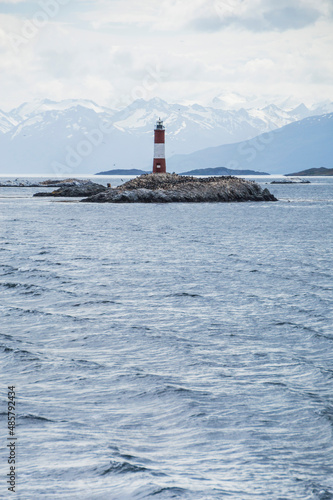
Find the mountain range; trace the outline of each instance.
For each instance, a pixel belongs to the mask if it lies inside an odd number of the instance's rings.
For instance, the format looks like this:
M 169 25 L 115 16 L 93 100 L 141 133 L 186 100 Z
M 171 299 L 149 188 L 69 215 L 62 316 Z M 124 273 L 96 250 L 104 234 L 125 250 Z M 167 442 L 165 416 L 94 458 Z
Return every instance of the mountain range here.
M 48 100 L 25 103 L 9 112 L 0 112 L 0 145 L 1 151 L 0 174 L 57 174 L 62 175 L 91 174 L 102 170 L 135 168 L 150 171 L 153 151 L 153 131 L 157 118 L 163 118 L 167 133 L 167 145 L 168 170 L 180 172 L 200 168 L 225 167 L 231 169 L 242 169 L 245 161 L 244 169 L 270 171 L 268 165 L 254 163 L 250 165 L 244 153 L 246 146 L 241 149 L 243 153 L 233 156 L 242 143 L 254 147 L 250 141 L 258 136 L 261 141 L 289 125 L 333 109 L 333 103 L 322 103 L 309 109 L 302 103 L 292 109 L 282 108 L 273 103 L 260 108 L 248 108 L 237 106 L 228 110 L 221 98 L 216 98 L 211 106 L 170 104 L 157 98 L 146 101 L 138 99 L 120 111 L 100 106 L 89 100 L 66 100 L 59 102 Z M 211 150 L 223 147 L 223 154 L 218 160 Z M 274 165 L 273 171 L 280 168 L 279 174 L 286 170 L 283 164 Z M 235 161 L 238 166 L 228 164 Z M 266 155 L 269 148 L 265 145 Z M 201 161 L 202 154 L 207 156 Z M 283 136 L 286 141 L 288 134 Z
M 329 114 L 311 117 L 292 123 L 268 133 L 262 134 L 253 139 L 234 144 L 224 145 L 218 147 L 208 148 L 186 155 L 175 155 L 169 159 L 167 163 L 169 171 L 182 172 L 186 170 L 196 170 L 206 168 L 208 164 L 212 168 L 222 167 L 235 170 L 254 170 L 265 171 L 270 174 L 283 174 L 315 168 L 332 168 L 333 162 L 333 112 Z

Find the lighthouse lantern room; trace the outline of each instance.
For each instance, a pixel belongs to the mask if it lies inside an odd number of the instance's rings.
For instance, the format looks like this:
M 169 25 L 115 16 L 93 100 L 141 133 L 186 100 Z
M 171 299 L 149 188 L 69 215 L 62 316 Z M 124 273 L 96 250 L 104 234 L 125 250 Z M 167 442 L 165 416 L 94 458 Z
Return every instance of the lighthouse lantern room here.
M 165 128 L 163 125 L 163 121 L 160 119 L 158 119 L 156 125 L 154 132 L 154 154 L 153 169 L 153 173 L 166 173 L 165 147 Z

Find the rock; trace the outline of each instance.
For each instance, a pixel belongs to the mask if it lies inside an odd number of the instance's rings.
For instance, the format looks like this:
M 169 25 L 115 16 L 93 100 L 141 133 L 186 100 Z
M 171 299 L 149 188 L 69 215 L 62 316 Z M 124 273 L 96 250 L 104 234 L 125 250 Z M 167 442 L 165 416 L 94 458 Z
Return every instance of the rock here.
M 271 182 L 270 184 L 310 184 L 310 182 L 309 180 L 297 179 L 283 179 L 279 180 L 276 180 Z
M 50 179 L 43 181 L 32 181 L 24 179 L 17 179 L 13 180 L 8 180 L 0 183 L 0 187 L 67 187 L 82 186 L 93 182 L 89 180 L 70 179 L 60 180 L 56 180 Z
M 2 182 L 0 182 L 0 187 L 16 187 L 14 188 L 21 187 L 39 187 L 40 185 L 40 183 L 22 179 L 24 180 L 14 179 L 16 180 L 9 180 Z
M 83 202 L 106 203 L 159 203 L 182 202 L 210 202 L 277 201 L 275 197 L 270 193 L 268 189 L 262 189 L 259 185 L 252 181 L 229 176 L 221 177 L 198 178 L 187 176 L 182 176 L 175 174 L 146 174 L 129 181 L 116 188 L 106 190 L 96 195 L 80 200 Z
M 58 180 L 48 180 L 42 181 L 38 184 L 41 186 L 48 187 L 69 187 L 80 186 L 90 184 L 93 182 L 89 180 L 82 179 L 68 178 L 70 179 Z
M 84 197 L 96 195 L 103 192 L 107 190 L 105 186 L 89 181 L 84 181 L 83 183 L 62 187 L 54 191 L 50 192 L 40 192 L 33 195 L 35 197 Z

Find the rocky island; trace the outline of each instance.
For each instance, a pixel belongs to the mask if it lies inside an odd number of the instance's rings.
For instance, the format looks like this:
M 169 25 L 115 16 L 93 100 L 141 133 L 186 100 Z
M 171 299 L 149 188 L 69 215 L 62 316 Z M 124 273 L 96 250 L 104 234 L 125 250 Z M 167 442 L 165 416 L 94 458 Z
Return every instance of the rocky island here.
M 57 188 L 64 187 L 73 187 L 82 185 L 86 184 L 91 181 L 75 179 L 66 179 L 62 180 L 56 179 L 50 179 L 43 181 L 33 181 L 26 179 L 20 179 L 16 178 L 18 179 L 12 180 L 0 181 L 0 187 L 10 187 L 19 188 L 17 187 L 28 188 L 40 187 L 44 188 L 57 187 Z
M 33 195 L 35 197 L 85 197 L 95 195 L 108 189 L 104 186 L 93 182 L 89 180 L 79 180 L 79 181 L 75 179 L 70 182 L 66 181 L 61 181 L 60 188 L 53 191 L 43 192 L 39 192 Z
M 269 183 L 272 184 L 310 184 L 310 182 L 309 180 L 299 179 L 279 179 L 271 182 Z
M 159 203 L 182 202 L 234 202 L 257 201 L 277 201 L 275 197 L 270 193 L 268 189 L 262 189 L 259 185 L 252 181 L 230 176 L 201 178 L 165 173 L 167 174 L 146 174 L 131 180 L 118 187 L 107 189 L 100 193 L 81 200 L 81 202 L 102 203 Z

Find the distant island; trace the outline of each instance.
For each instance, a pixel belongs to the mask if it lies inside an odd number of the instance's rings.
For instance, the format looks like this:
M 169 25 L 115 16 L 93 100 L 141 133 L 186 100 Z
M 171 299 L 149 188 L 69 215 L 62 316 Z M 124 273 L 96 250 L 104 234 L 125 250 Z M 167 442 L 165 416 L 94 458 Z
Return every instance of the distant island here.
M 129 175 L 133 176 L 134 175 L 138 175 L 149 174 L 150 172 L 137 169 L 115 169 L 111 170 L 97 173 L 94 175 L 103 175 L 107 176 L 118 175 L 116 176 L 123 175 Z
M 180 173 L 178 175 L 185 176 L 189 175 L 192 176 L 212 176 L 235 175 L 263 175 L 267 176 L 271 174 L 264 172 L 259 172 L 251 170 L 235 170 L 229 169 L 222 167 L 218 167 L 214 168 L 197 169 Z M 97 173 L 94 175 L 125 175 L 140 175 L 152 173 L 137 169 L 115 169 L 111 170 Z
M 299 179 L 279 179 L 271 182 L 269 183 L 272 184 L 310 184 L 310 182 L 309 180 Z
M 263 189 L 256 183 L 252 181 L 230 176 L 211 177 L 201 178 L 165 173 L 167 174 L 146 174 L 135 178 L 115 188 L 111 188 L 105 189 L 97 194 L 81 200 L 82 202 L 103 203 L 148 203 L 201 202 L 235 202 L 258 201 L 277 201 L 273 194 L 271 194 L 267 188 Z
M 329 168 L 321 167 L 319 168 L 312 168 L 302 171 L 295 173 L 286 174 L 286 176 L 333 176 L 333 168 Z
M 26 187 L 32 188 L 36 187 L 49 188 L 53 187 L 62 188 L 69 188 L 80 187 L 83 185 L 91 184 L 91 181 L 87 180 L 83 180 L 75 179 L 71 178 L 71 179 L 58 180 L 50 179 L 43 181 L 32 181 L 25 179 L 18 179 L 12 180 L 0 181 L 0 187 L 13 187 L 17 188 L 19 187 L 28 188 Z
M 235 175 L 263 175 L 267 176 L 271 174 L 264 172 L 259 172 L 251 170 L 235 170 L 229 169 L 222 167 L 218 167 L 214 168 L 197 169 L 181 173 L 179 175 L 189 175 L 212 176 Z

